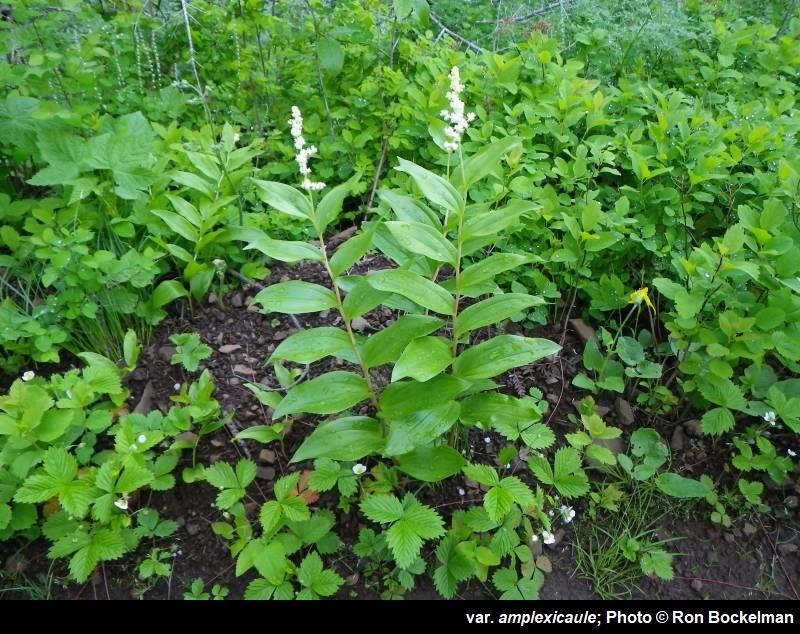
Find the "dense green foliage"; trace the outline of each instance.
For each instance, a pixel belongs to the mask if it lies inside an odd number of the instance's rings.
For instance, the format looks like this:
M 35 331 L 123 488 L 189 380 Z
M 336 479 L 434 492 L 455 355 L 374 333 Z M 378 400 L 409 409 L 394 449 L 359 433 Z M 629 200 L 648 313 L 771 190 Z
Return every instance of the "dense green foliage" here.
M 148 545 L 140 579 L 165 577 L 165 555 L 152 540 L 172 534 L 149 508 L 128 508 L 137 491 L 170 489 L 184 448 L 183 484 L 202 481 L 218 490 L 215 533 L 228 542 L 238 575 L 251 574 L 246 598 L 318 598 L 336 594 L 344 580 L 322 559 L 341 548 L 334 511 L 316 509 L 302 491 L 337 491 L 339 510 L 359 510 L 365 524 L 354 552 L 370 561 L 384 596 L 403 595 L 426 570 L 445 598 L 470 579 L 490 580 L 502 598 L 535 598 L 551 565 L 540 550 L 582 505 L 591 516 L 620 513 L 620 499 L 634 491 L 705 501 L 715 523 L 731 523 L 725 500 L 765 513 L 764 482 L 778 488 L 790 481 L 800 420 L 800 115 L 800 19 L 775 2 L 755 21 L 746 3 L 565 3 L 569 8 L 519 21 L 529 3 L 516 3 L 505 16 L 487 15 L 482 3 L 365 0 L 341 2 L 176 2 L 160 4 L 26 0 L 3 21 L 0 71 L 0 367 L 11 385 L 0 399 L 0 539 L 47 537 L 52 558 L 69 558 L 70 577 L 82 582 L 99 563 Z M 269 501 L 255 501 L 248 492 L 256 476 L 255 462 L 196 464 L 197 443 L 225 425 L 209 371 L 180 389 L 169 412 L 128 413 L 122 377 L 136 367 L 140 345 L 177 300 L 191 304 L 228 288 L 231 276 L 263 280 L 274 262 L 321 265 L 328 285 L 293 279 L 268 286 L 253 301 L 264 313 L 337 313 L 336 325 L 303 330 L 281 341 L 270 357 L 279 392 L 248 386 L 273 420 L 239 433 L 237 440 L 280 441 L 296 416 L 312 414 L 316 423 L 291 462 L 313 461 L 310 479 L 297 470 L 276 481 Z M 562 342 L 505 332 L 552 324 L 558 332 L 579 315 L 601 327 L 587 342 L 572 389 L 586 391 L 561 443 L 549 426 L 548 403 L 536 387 L 520 398 L 507 395 L 500 376 L 512 369 L 559 357 Z M 669 449 L 653 428 L 656 418 L 679 421 L 692 413 L 705 435 L 730 442 L 731 481 L 718 472 L 692 479 L 669 471 Z M 418 491 L 461 474 L 483 488 L 483 504 L 442 517 Z M 644 533 L 629 536 L 620 555 L 644 574 L 671 579 L 671 554 Z M 619 452 L 607 447 L 623 433 L 598 416 L 595 400 L 619 396 L 634 402 L 640 423 Z M 175 333 L 173 363 L 195 374 L 212 352 L 195 333 Z M 468 452 L 469 433 L 474 429 L 495 433 L 507 443 L 490 466 Z M 369 335 L 352 324 L 380 305 L 394 311 L 394 323 Z M 392 266 L 366 274 L 351 271 L 365 255 L 378 251 Z M 306 379 L 297 369 L 332 357 L 347 365 Z M 454 144 L 453 92 L 471 114 Z M 334 250 L 325 245 L 329 235 L 354 224 L 358 231 Z M 51 365 L 78 357 L 85 367 L 54 373 Z M 208 598 L 200 579 L 186 597 Z M 509 468 L 514 461 L 528 463 L 524 479 Z M 441 32 L 443 20 L 462 37 Z

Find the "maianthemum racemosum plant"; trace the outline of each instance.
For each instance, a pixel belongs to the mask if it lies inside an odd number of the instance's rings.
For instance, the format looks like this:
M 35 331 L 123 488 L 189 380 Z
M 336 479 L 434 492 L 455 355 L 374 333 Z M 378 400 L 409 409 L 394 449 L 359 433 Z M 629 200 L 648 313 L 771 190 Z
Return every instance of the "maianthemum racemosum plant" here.
M 496 275 L 534 261 L 529 254 L 495 252 L 488 256 L 503 232 L 513 231 L 520 216 L 536 207 L 531 202 L 511 200 L 494 209 L 468 201 L 468 187 L 499 169 L 502 158 L 520 144 L 516 138 L 505 138 L 482 149 L 470 159 L 462 156 L 460 140 L 473 115 L 465 113 L 457 67 L 450 74 L 449 110 L 442 113 L 447 122 L 445 150 L 459 158 L 447 179 L 401 158 L 396 169 L 409 175 L 426 202 L 396 191 L 381 191 L 381 198 L 391 210 L 390 220 L 374 220 L 330 254 L 325 241 L 325 231 L 338 215 L 353 182 L 337 185 L 316 201 L 314 193 L 325 185 L 311 181 L 308 160 L 316 151 L 304 143 L 300 111 L 294 107 L 291 123 L 304 191 L 276 182 L 256 180 L 260 198 L 278 211 L 310 222 L 319 244 L 273 240 L 263 235 L 247 245 L 283 262 L 309 260 L 321 263 L 330 279 L 330 288 L 299 280 L 277 283 L 261 291 L 254 300 L 267 312 L 295 314 L 337 310 L 343 327 L 324 326 L 301 331 L 284 340 L 273 353 L 270 361 L 309 364 L 333 355 L 353 363 L 359 371 L 332 371 L 292 387 L 274 409 L 275 420 L 299 414 L 336 415 L 369 400 L 372 416 L 345 415 L 319 425 L 293 456 L 293 462 L 323 457 L 350 462 L 374 455 L 395 459 L 402 471 L 422 481 L 438 481 L 461 471 L 465 459 L 443 439 L 457 425 L 493 427 L 510 440 L 521 439 L 535 450 L 551 445 L 555 437 L 540 421 L 541 413 L 527 402 L 497 393 L 498 384 L 491 380 L 512 368 L 528 364 L 558 352 L 560 346 L 548 340 L 500 334 L 473 345 L 475 331 L 495 325 L 527 308 L 544 303 L 541 298 L 519 293 L 503 293 L 493 281 Z M 384 330 L 368 336 L 357 335 L 351 323 L 381 304 L 403 314 Z M 371 249 L 379 249 L 398 266 L 351 276 L 345 273 Z M 391 383 L 382 386 L 371 370 L 391 364 Z

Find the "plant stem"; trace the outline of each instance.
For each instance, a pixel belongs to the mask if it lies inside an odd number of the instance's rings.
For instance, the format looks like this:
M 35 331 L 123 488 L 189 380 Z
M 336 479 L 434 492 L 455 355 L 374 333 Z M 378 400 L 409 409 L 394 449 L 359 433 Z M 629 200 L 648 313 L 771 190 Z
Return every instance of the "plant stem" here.
M 454 300 L 452 321 L 453 323 L 453 332 L 452 355 L 455 362 L 457 356 L 458 340 L 456 333 L 456 323 L 461 295 L 461 265 L 463 242 L 463 225 L 466 209 L 467 186 L 464 169 L 463 160 L 463 154 L 459 145 L 460 168 L 462 177 L 463 193 L 463 203 L 459 213 L 456 243 L 456 259 L 454 264 L 455 286 Z
M 369 369 L 365 362 L 357 344 L 354 332 L 352 331 L 351 321 L 347 316 L 344 309 L 341 293 L 336 282 L 336 276 L 331 269 L 326 246 L 322 232 L 316 228 L 316 224 L 314 222 L 320 244 L 320 249 L 323 259 L 323 263 L 331 282 L 336 299 L 337 307 L 344 324 L 351 346 L 355 354 L 370 393 L 370 399 L 377 413 L 380 409 L 376 392 L 370 376 Z M 381 429 L 385 435 L 385 429 L 384 424 L 381 420 Z

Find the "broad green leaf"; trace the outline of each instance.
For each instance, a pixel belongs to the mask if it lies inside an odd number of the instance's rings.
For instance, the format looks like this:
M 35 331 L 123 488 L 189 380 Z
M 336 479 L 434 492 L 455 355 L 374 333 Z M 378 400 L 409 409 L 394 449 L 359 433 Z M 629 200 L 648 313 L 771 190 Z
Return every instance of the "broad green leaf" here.
M 253 302 L 261 305 L 266 313 L 273 312 L 293 314 L 298 314 L 315 312 L 333 308 L 338 304 L 334 292 L 319 285 L 301 281 L 288 281 L 269 286 L 261 291 L 254 297 Z
M 464 202 L 461 196 L 455 188 L 443 178 L 403 158 L 399 158 L 397 170 L 409 174 L 427 199 L 445 209 L 449 214 L 462 214 Z
M 523 311 L 528 308 L 545 304 L 542 298 L 520 293 L 508 293 L 494 296 L 470 306 L 459 313 L 456 319 L 455 336 L 459 338 L 468 332 L 485 326 L 498 323 Z
M 488 280 L 492 280 L 499 273 L 518 267 L 531 261 L 531 257 L 526 255 L 513 254 L 509 253 L 497 253 L 476 263 L 465 268 L 460 275 L 460 284 L 463 289 L 479 284 Z
M 392 417 L 389 421 L 389 429 L 383 454 L 387 456 L 392 456 L 405 454 L 430 443 L 437 439 L 450 429 L 457 420 L 459 412 L 459 403 L 452 401 L 440 405 L 434 406 L 425 405 L 428 409 L 416 411 L 402 418 L 396 418 Z
M 417 480 L 425 482 L 437 482 L 450 477 L 461 471 L 467 460 L 455 449 L 445 446 L 437 447 L 421 447 L 411 452 L 397 457 L 397 468 Z
M 450 342 L 442 337 L 426 336 L 415 339 L 408 344 L 393 368 L 391 379 L 394 382 L 406 377 L 409 377 L 422 382 L 427 381 L 438 375 L 452 363 L 452 351 Z
M 198 242 L 200 238 L 199 230 L 183 217 L 171 211 L 156 209 L 151 210 L 151 212 L 165 222 L 170 229 L 188 241 L 194 243 Z
M 499 486 L 494 486 L 484 496 L 484 506 L 490 518 L 496 522 L 500 522 L 512 508 L 514 504 L 514 500 L 512 494 L 505 489 Z
M 319 327 L 301 331 L 292 335 L 281 342 L 270 357 L 269 362 L 277 359 L 291 361 L 297 363 L 309 364 L 328 356 L 350 349 L 351 343 L 347 333 L 339 328 L 331 327 Z
M 398 419 L 410 416 L 419 411 L 421 403 L 427 408 L 432 408 L 447 403 L 470 387 L 470 382 L 449 375 L 440 375 L 426 382 L 408 381 L 394 383 L 385 388 L 380 397 L 380 409 L 388 419 Z
M 278 210 L 290 216 L 308 220 L 312 220 L 312 208 L 308 197 L 295 188 L 281 183 L 254 179 L 253 182 L 256 186 L 260 199 Z
M 376 420 L 366 417 L 346 417 L 319 426 L 307 437 L 292 458 L 290 462 L 294 463 L 309 459 L 322 458 L 328 458 L 341 461 L 353 461 L 382 451 L 384 444 L 380 426 Z
M 530 201 L 514 200 L 501 209 L 484 212 L 468 219 L 463 228 L 463 240 L 469 240 L 476 237 L 489 236 L 495 236 L 517 223 L 519 218 L 523 213 L 531 211 L 538 207 Z
M 326 229 L 338 216 L 341 212 L 342 206 L 345 199 L 352 189 L 353 182 L 349 181 L 333 187 L 330 191 L 329 190 L 317 205 L 315 212 L 315 226 L 318 233 L 322 236 Z
M 266 237 L 262 237 L 244 246 L 245 250 L 254 249 L 276 260 L 293 263 L 304 260 L 322 261 L 322 255 L 318 248 L 308 243 L 297 241 L 292 241 L 276 240 Z
M 440 286 L 416 273 L 400 269 L 388 269 L 369 274 L 367 278 L 370 285 L 380 291 L 399 294 L 426 308 L 441 314 L 452 315 L 454 310 L 454 298 L 450 293 Z
M 435 317 L 422 315 L 408 315 L 399 318 L 388 327 L 368 338 L 362 349 L 362 357 L 367 367 L 376 367 L 383 364 L 395 362 L 409 343 L 416 338 L 427 335 L 441 327 L 445 323 L 440 319 Z
M 330 259 L 330 266 L 334 275 L 338 276 L 356 263 L 371 249 L 373 230 L 369 230 L 352 237 L 342 244 L 336 251 Z
M 421 550 L 423 540 L 405 520 L 400 520 L 389 528 L 386 535 L 387 539 L 387 543 L 394 557 L 397 564 L 400 568 L 406 568 L 412 565 L 416 560 Z
M 454 170 L 450 180 L 457 190 L 463 190 L 465 186 L 468 188 L 489 174 L 499 166 L 503 157 L 508 153 L 521 150 L 522 145 L 520 137 L 506 136 L 483 147 L 463 162 L 463 171 L 459 166 Z
M 713 491 L 700 481 L 688 478 L 672 473 L 662 473 L 656 479 L 656 486 L 664 493 L 672 497 L 683 499 L 694 498 L 704 498 Z
M 370 397 L 365 379 L 351 372 L 341 371 L 334 371 L 298 385 L 290 390 L 274 411 L 274 418 L 281 418 L 288 415 L 302 412 L 317 414 L 330 414 L 340 412 Z
M 540 359 L 558 352 L 562 347 L 549 340 L 523 337 L 514 335 L 500 335 L 466 350 L 455 361 L 453 367 L 454 375 L 464 379 L 473 380 L 491 378 L 513 368 L 531 364 Z
M 463 470 L 465 476 L 474 481 L 486 486 L 497 486 L 500 482 L 500 480 L 496 470 L 489 465 L 472 464 L 464 467 Z
M 329 37 L 324 37 L 319 40 L 318 47 L 318 54 L 320 67 L 327 76 L 334 77 L 340 73 L 343 67 L 345 54 L 343 48 L 336 39 Z
M 456 249 L 439 231 L 427 225 L 413 222 L 407 222 L 391 221 L 384 224 L 402 247 L 412 252 L 432 259 L 441 262 L 449 263 L 455 265 L 456 259 Z

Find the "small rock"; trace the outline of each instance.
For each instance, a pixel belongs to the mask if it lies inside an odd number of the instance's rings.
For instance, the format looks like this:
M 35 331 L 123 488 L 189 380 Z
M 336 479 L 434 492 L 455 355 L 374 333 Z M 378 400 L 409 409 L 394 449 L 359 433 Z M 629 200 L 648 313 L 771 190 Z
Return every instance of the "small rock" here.
M 242 307 L 243 303 L 243 297 L 241 293 L 237 291 L 231 298 L 231 306 L 238 308 Z
M 240 374 L 254 376 L 256 375 L 256 371 L 249 367 L 240 364 L 234 365 L 233 372 L 235 374 Z
M 369 324 L 363 317 L 356 317 L 351 321 L 351 325 L 352 329 L 360 332 L 367 328 Z
M 749 537 L 755 535 L 758 529 L 752 524 L 747 521 L 743 526 L 743 534 Z
M 785 543 L 777 545 L 777 550 L 782 554 L 792 554 L 798 552 L 798 545 L 791 543 Z
M 210 304 L 215 304 L 218 300 L 217 295 L 214 293 L 210 293 L 207 297 L 207 303 Z
M 199 439 L 198 435 L 192 432 L 188 431 L 180 434 L 174 439 L 177 441 L 183 441 L 195 444 L 197 443 Z
M 152 409 L 152 398 L 155 390 L 152 382 L 148 381 L 145 386 L 141 398 L 134 408 L 133 412 L 139 414 L 148 414 Z
M 723 535 L 724 540 L 728 543 L 733 544 L 736 542 L 736 538 L 734 534 L 727 532 L 726 531 Z
M 158 349 L 158 355 L 160 359 L 168 363 L 170 362 L 172 357 L 176 352 L 176 346 L 166 345 L 162 346 Z
M 676 427 L 673 432 L 670 442 L 670 447 L 675 451 L 681 451 L 685 448 L 686 444 L 686 437 L 682 427 Z
M 230 344 L 219 347 L 218 351 L 223 354 L 229 354 L 236 351 L 241 349 L 243 346 L 236 344 Z
M 319 314 L 319 318 L 323 321 L 327 319 L 330 313 L 330 309 L 322 310 Z
M 187 533 L 191 536 L 195 536 L 200 532 L 200 528 L 197 524 L 193 523 L 190 523 L 186 524 L 186 529 Z
M 694 579 L 691 583 L 691 587 L 695 592 L 699 593 L 702 591 L 703 585 L 702 581 L 698 579 Z
M 629 426 L 635 422 L 635 416 L 632 408 L 630 404 L 627 400 L 618 397 L 615 402 L 615 410 L 619 420 L 622 425 Z
M 288 282 L 292 280 L 291 279 L 288 275 L 283 275 L 280 279 L 279 281 L 282 283 Z
M 283 330 L 279 330 L 274 333 L 272 338 L 276 341 L 281 341 L 287 338 L 288 334 L 289 334 L 287 331 Z
M 214 438 L 215 439 L 211 439 L 210 444 L 215 447 L 218 448 L 222 447 L 226 444 L 224 442 L 218 439 Z
M 358 573 L 354 573 L 346 578 L 346 585 L 350 586 L 354 586 L 357 585 L 360 579 L 360 575 Z
M 274 464 L 276 460 L 276 455 L 274 451 L 269 449 L 262 449 L 258 456 L 259 461 L 269 464 Z
M 700 420 L 696 419 L 692 419 L 682 423 L 685 430 L 690 436 L 697 437 L 702 437 L 702 428 Z
M 228 384 L 231 385 L 238 385 L 241 383 L 240 379 L 236 377 L 233 377 L 228 380 Z
M 570 319 L 569 322 L 575 330 L 583 343 L 585 343 L 590 340 L 596 340 L 596 334 L 595 330 L 581 319 Z
M 257 467 L 257 477 L 264 480 L 271 481 L 275 479 L 276 471 L 273 467 Z
M 550 375 L 545 378 L 545 383 L 551 385 L 559 382 L 559 380 L 557 377 Z

